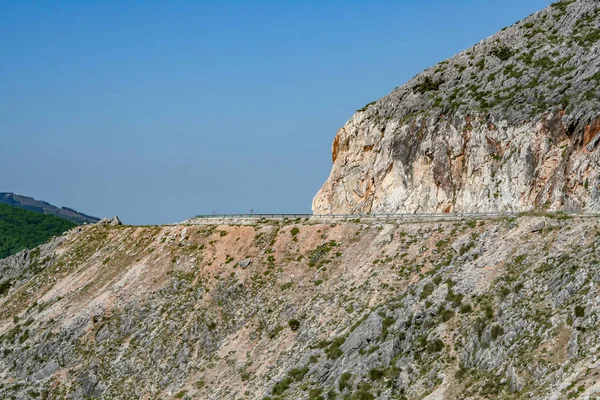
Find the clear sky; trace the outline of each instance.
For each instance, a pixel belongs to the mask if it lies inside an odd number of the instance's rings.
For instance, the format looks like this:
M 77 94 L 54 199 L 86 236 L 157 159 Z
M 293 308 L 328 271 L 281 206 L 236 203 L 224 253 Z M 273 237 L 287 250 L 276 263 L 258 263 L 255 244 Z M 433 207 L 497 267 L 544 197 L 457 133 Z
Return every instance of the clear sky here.
M 551 3 L 547 0 L 437 0 L 175 1 L 18 1 L 0 0 L 0 190 L 23 194 L 100 217 L 118 215 L 127 224 L 173 223 L 199 213 L 282 212 L 310 213 L 312 198 L 330 173 L 331 164 L 330 148 L 335 134 L 357 108 L 390 92 L 424 69 L 451 56 Z

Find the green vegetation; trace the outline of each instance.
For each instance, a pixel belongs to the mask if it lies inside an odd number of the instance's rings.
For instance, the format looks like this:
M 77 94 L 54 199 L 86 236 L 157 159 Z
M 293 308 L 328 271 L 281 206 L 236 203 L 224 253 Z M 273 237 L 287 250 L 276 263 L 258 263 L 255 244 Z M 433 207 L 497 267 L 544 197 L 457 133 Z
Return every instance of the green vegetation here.
M 428 343 L 426 348 L 429 353 L 436 353 L 442 351 L 444 348 L 444 342 L 439 339 L 434 340 L 436 341 L 430 342 Z
M 0 204 L 4 204 L 35 212 L 42 214 L 52 215 L 79 225 L 87 223 L 95 223 L 99 221 L 99 219 L 79 212 L 69 207 L 56 207 L 44 201 L 37 200 L 30 197 L 20 195 L 12 193 L 4 193 L 0 193 Z
M 73 223 L 53 216 L 38 213 L 11 206 L 0 204 L 0 259 L 16 253 L 26 248 L 33 248 L 45 242 L 54 236 L 58 236 L 76 225 Z
M 498 45 L 491 50 L 490 54 L 491 54 L 496 57 L 503 61 L 505 61 L 512 57 L 513 53 L 513 50 L 509 47 L 505 45 Z
M 482 58 L 475 66 L 481 71 L 483 71 L 485 67 L 485 58 Z
M 375 368 L 369 371 L 369 376 L 372 381 L 376 381 L 382 379 L 385 375 L 385 371 Z
M 334 241 L 330 241 L 319 246 L 309 254 L 309 266 L 312 267 L 317 266 L 318 268 L 329 261 L 323 259 L 327 254 L 331 252 L 332 249 L 339 245 Z
M 356 111 L 358 112 L 362 112 L 364 111 L 372 105 L 376 104 L 377 101 L 372 101 L 374 102 L 371 102 L 367 104 L 362 108 Z
M 325 351 L 329 359 L 336 359 L 340 357 L 344 354 L 340 347 L 345 341 L 345 337 L 340 337 L 335 339 Z
M 493 340 L 496 340 L 498 337 L 503 335 L 504 334 L 504 330 L 501 326 L 497 325 L 493 325 L 491 331 L 491 336 Z
M 435 288 L 433 284 L 429 283 L 427 283 L 423 288 L 420 296 L 421 300 L 423 300 L 429 297 L 433 292 Z
M 305 368 L 295 368 L 290 371 L 289 370 L 288 376 L 290 377 L 297 382 L 301 382 L 308 371 L 308 367 L 303 367 Z
M 565 0 L 561 1 L 558 1 L 551 4 L 551 7 L 559 10 L 560 13 L 563 14 L 566 12 L 568 5 L 569 5 L 575 1 L 576 0 Z
M 288 324 L 290 328 L 292 331 L 296 331 L 298 330 L 300 326 L 300 322 L 298 320 L 294 319 L 290 319 L 288 322 Z
M 298 235 L 300 231 L 298 227 L 293 227 L 290 232 L 292 236 L 294 241 L 297 241 L 297 235 Z
M 413 90 L 418 93 L 423 94 L 430 91 L 437 91 L 439 88 L 444 82 L 441 80 L 435 80 L 435 81 L 430 77 L 426 77 L 423 82 L 415 86 Z
M 283 330 L 284 329 L 283 326 L 279 325 L 277 325 L 274 329 L 269 332 L 269 338 L 272 339 L 276 338 Z
M 342 392 L 347 388 L 351 388 L 351 384 L 350 381 L 353 375 L 349 372 L 345 372 L 340 376 L 339 383 L 339 391 Z
M 445 299 L 450 302 L 451 302 L 453 307 L 460 307 L 463 299 L 465 297 L 461 294 L 458 294 L 454 293 L 452 289 L 455 283 L 450 280 L 446 282 L 448 290 L 447 294 Z

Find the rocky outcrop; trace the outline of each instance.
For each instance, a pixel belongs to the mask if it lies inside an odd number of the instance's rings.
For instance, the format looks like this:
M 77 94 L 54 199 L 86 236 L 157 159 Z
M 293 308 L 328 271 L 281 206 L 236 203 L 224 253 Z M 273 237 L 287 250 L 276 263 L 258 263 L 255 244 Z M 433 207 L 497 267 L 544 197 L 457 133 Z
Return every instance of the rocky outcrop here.
M 481 212 L 539 210 L 600 211 L 599 181 L 600 141 L 600 3 L 594 0 L 575 0 L 558 2 L 417 76 L 385 97 L 360 109 L 336 135 L 332 150 L 333 166 L 330 176 L 313 201 L 314 214 L 347 213 Z
M 104 225 L 117 226 L 122 225 L 122 223 L 117 215 L 112 218 L 104 218 L 100 220 L 97 224 L 100 225 Z
M 48 265 L 54 262 L 56 258 L 55 250 L 67 239 L 69 232 L 65 235 L 53 238 L 46 243 L 39 246 L 31 250 L 27 249 L 9 257 L 0 260 L 0 295 L 4 295 L 10 293 L 13 287 L 17 287 L 22 283 L 26 281 L 36 274 L 40 272 Z M 72 232 L 79 231 L 76 227 Z

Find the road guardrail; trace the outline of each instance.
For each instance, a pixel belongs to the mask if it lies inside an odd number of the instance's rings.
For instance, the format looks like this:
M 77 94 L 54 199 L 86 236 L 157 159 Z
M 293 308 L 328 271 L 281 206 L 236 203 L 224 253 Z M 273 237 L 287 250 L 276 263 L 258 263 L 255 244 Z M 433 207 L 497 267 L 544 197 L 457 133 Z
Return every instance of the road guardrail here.
M 345 220 L 366 219 L 406 219 L 404 218 L 419 219 L 452 218 L 476 218 L 499 217 L 538 216 L 571 216 L 598 217 L 600 214 L 593 213 L 567 212 L 526 211 L 524 212 L 496 212 L 474 213 L 384 213 L 362 214 L 223 214 L 197 215 L 194 219 L 263 219 L 337 219 Z

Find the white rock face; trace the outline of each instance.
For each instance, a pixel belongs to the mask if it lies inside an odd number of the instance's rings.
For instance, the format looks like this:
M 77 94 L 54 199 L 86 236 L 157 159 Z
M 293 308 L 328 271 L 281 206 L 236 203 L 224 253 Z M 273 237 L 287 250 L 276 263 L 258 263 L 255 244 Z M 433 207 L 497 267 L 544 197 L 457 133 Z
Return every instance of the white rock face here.
M 312 202 L 314 214 L 363 213 L 494 212 L 503 211 L 526 211 L 534 209 L 600 211 L 600 201 L 598 197 L 599 160 L 597 148 L 589 151 L 586 145 L 599 135 L 595 130 L 585 138 L 567 136 L 560 114 L 550 115 L 538 122 L 512 126 L 505 122 L 495 124 L 480 120 L 462 121 L 459 129 L 446 121 L 417 120 L 407 126 L 391 121 L 382 130 L 362 112 L 358 112 L 337 134 L 333 147 L 334 164 L 329 178 Z
M 556 3 L 424 72 L 381 99 L 360 109 L 338 133 L 333 144 L 333 167 L 329 178 L 313 200 L 313 213 L 318 214 L 470 212 L 524 211 L 533 209 L 581 211 L 600 211 L 598 192 L 600 125 L 600 34 L 600 2 L 593 0 L 576 0 Z

